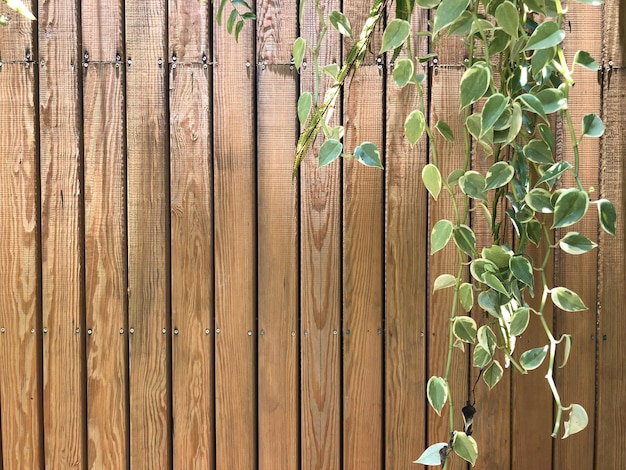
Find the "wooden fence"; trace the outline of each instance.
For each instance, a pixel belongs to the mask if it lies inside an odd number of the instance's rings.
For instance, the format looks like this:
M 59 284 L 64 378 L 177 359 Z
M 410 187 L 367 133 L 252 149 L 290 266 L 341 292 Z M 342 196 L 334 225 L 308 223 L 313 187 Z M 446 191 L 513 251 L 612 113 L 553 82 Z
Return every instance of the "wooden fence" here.
M 295 182 L 290 175 L 297 129 L 295 105 L 299 89 L 312 86 L 312 61 L 300 76 L 291 67 L 291 44 L 297 35 L 316 37 L 315 14 L 309 6 L 299 28 L 296 0 L 259 0 L 255 7 L 258 21 L 245 26 L 238 43 L 214 22 L 216 5 L 196 0 L 33 0 L 36 24 L 16 16 L 0 32 L 0 396 L 2 469 L 297 469 L 409 469 L 427 444 L 447 440 L 447 418 L 436 418 L 424 399 L 426 378 L 444 369 L 450 297 L 432 293 L 432 279 L 450 268 L 448 252 L 428 257 L 428 227 L 451 210 L 445 201 L 431 205 L 419 175 L 429 156 L 423 144 L 410 149 L 401 131 L 404 118 L 415 106 L 415 94 L 395 88 L 386 64 L 371 56 L 350 84 L 337 119 L 346 126 L 346 147 L 368 139 L 384 150 L 384 171 L 366 169 L 346 160 L 317 171 L 314 158 L 307 158 Z M 602 9 L 574 2 L 568 15 L 567 52 L 583 48 L 602 61 L 599 74 L 576 72 L 572 113 L 601 112 L 607 128 L 604 138 L 583 144 L 580 170 L 584 184 L 617 204 L 620 225 L 617 238 L 599 235 L 593 216 L 578 227 L 599 242 L 601 250 L 576 258 L 565 256 L 554 259 L 554 281 L 578 291 L 591 311 L 553 315 L 556 332 L 571 332 L 576 339 L 569 365 L 556 376 L 564 401 L 583 403 L 591 416 L 589 429 L 564 441 L 550 438 L 553 414 L 550 392 L 540 370 L 523 377 L 507 373 L 494 392 L 477 385 L 475 432 L 481 454 L 477 469 L 626 469 L 623 432 L 626 427 L 626 363 L 620 339 L 626 332 L 624 313 L 624 155 L 626 151 L 626 79 L 618 47 L 618 0 L 608 0 Z M 442 118 L 458 129 L 458 88 L 464 51 L 461 42 L 449 39 L 439 46 L 438 62 L 427 64 L 431 119 Z M 367 1 L 319 0 L 324 11 L 343 8 L 358 31 L 367 15 Z M 464 401 L 477 376 L 460 352 L 454 362 L 457 402 Z M 349 46 L 330 31 L 321 60 L 338 61 Z M 462 149 L 443 141 L 438 148 L 446 169 L 453 169 L 462 157 Z M 520 341 L 524 348 L 544 343 L 533 327 Z M 429 12 L 421 11 L 414 20 L 425 29 Z M 415 38 L 414 50 L 429 50 L 424 38 Z M 466 468 L 457 458 L 451 468 Z

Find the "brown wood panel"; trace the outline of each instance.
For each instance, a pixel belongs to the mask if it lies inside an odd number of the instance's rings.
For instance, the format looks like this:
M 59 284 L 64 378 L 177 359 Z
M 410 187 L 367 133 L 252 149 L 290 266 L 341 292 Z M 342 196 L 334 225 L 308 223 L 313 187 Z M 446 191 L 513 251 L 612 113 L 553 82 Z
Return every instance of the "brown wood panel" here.
M 300 170 L 301 200 L 301 253 L 301 394 L 301 459 L 303 469 L 320 469 L 341 468 L 341 392 L 341 327 L 341 217 L 340 200 L 341 196 L 340 161 L 321 169 L 317 169 L 317 151 L 322 143 L 319 139 L 302 163 Z M 310 46 L 315 44 L 319 32 L 316 25 L 318 20 L 313 3 L 306 1 L 301 34 Z M 320 65 L 340 61 L 339 36 L 329 29 L 319 55 Z M 313 59 L 308 52 L 305 57 L 308 66 L 301 71 L 301 90 L 314 92 Z M 339 9 L 339 3 L 333 0 L 321 0 L 320 9 L 326 14 Z M 334 114 L 332 125 L 339 125 L 338 113 Z M 322 99 L 327 80 L 322 81 Z
M 122 22 L 120 2 L 103 3 L 91 1 L 82 2 L 82 16 L 83 58 L 90 61 L 83 74 L 83 103 L 85 202 L 85 256 L 86 326 L 90 332 L 87 342 L 87 427 L 89 468 L 123 468 L 128 460 L 128 447 L 127 344 L 125 335 L 119 333 L 127 329 L 126 308 L 126 200 L 124 126 L 124 67 L 114 59 L 122 47 L 121 21 Z
M 299 372 L 298 247 L 298 207 L 297 186 L 291 176 L 294 152 L 293 145 L 297 129 L 295 110 L 297 74 L 287 65 L 270 65 L 262 68 L 258 76 L 258 155 L 257 159 L 258 191 L 258 303 L 259 329 L 258 362 L 259 469 L 299 469 Z
M 40 106 L 40 138 L 42 261 L 43 353 L 45 466 L 52 468 L 84 468 L 86 461 L 84 338 L 84 284 L 82 223 L 83 190 L 81 180 L 80 115 L 79 86 L 81 63 L 78 44 L 76 8 L 73 0 L 40 4 L 38 13 L 40 68 L 39 80 Z
M 343 162 L 343 314 L 344 322 L 343 367 L 343 423 L 343 469 L 380 468 L 383 462 L 384 422 L 383 380 L 384 276 L 384 205 L 383 174 L 381 170 L 367 167 L 353 159 Z M 364 141 L 373 142 L 381 151 L 383 139 L 383 71 L 374 64 L 361 67 L 348 83 L 344 97 L 346 152 L 351 152 Z
M 624 156 L 626 149 L 626 139 L 624 111 L 626 107 L 626 71 L 618 44 L 624 25 L 618 23 L 618 8 L 623 8 L 619 1 L 606 2 L 604 21 L 605 67 L 611 60 L 619 69 L 605 68 L 602 93 L 603 99 L 602 118 L 607 129 L 602 140 L 600 196 L 613 201 L 617 214 L 617 237 L 601 233 L 600 240 L 599 277 L 600 283 L 599 302 L 598 393 L 597 400 L 595 462 L 595 468 L 626 468 L 626 450 L 615 441 L 626 430 L 626 395 L 622 392 L 626 377 L 626 365 L 622 339 L 626 333 L 626 324 L 623 320 L 624 300 L 624 284 L 626 280 L 626 239 L 624 235 L 626 212 L 626 194 L 624 190 L 626 160 Z
M 257 57 L 261 64 L 257 85 L 257 130 L 258 286 L 258 316 L 259 322 L 258 371 L 259 469 L 293 469 L 300 468 L 299 455 L 300 438 L 299 427 L 299 313 L 298 290 L 299 274 L 298 251 L 298 187 L 291 177 L 294 154 L 294 142 L 298 129 L 295 109 L 298 74 L 290 65 L 292 43 L 296 38 L 297 8 L 286 8 L 279 2 L 271 0 L 257 3 Z
M 404 134 L 404 120 L 418 106 L 418 93 L 410 86 L 400 89 L 394 84 L 391 75 L 392 69 L 387 66 L 386 109 L 385 190 L 385 361 L 385 468 L 390 470 L 415 468 L 414 462 L 426 447 L 426 346 L 427 246 L 428 217 L 426 192 L 421 183 L 420 173 L 427 160 L 426 139 L 411 148 Z M 416 8 L 412 21 L 413 29 L 422 30 L 427 28 L 428 11 Z M 415 38 L 411 50 L 425 53 L 427 45 L 423 38 Z M 428 73 L 425 69 L 415 71 Z
M 555 254 L 556 270 L 555 285 L 568 287 L 578 293 L 589 310 L 582 312 L 556 312 L 556 334 L 572 334 L 574 342 L 567 367 L 556 370 L 557 384 L 563 404 L 577 403 L 583 405 L 589 416 L 589 428 L 564 440 L 556 439 L 554 449 L 554 469 L 593 468 L 595 401 L 597 299 L 598 281 L 597 250 L 581 255 L 569 255 L 558 249 Z M 602 9 L 597 6 L 581 4 L 572 4 L 567 15 L 567 34 L 564 45 L 567 60 L 571 63 L 577 50 L 584 49 L 599 61 L 602 53 Z M 582 117 L 588 113 L 601 113 L 601 87 L 596 73 L 577 66 L 573 75 L 576 84 L 569 92 L 569 109 L 577 135 L 580 135 Z M 584 138 L 579 147 L 580 165 L 579 175 L 585 189 L 598 188 L 599 176 L 600 147 L 598 138 Z M 581 222 L 561 230 L 559 235 L 563 236 L 570 231 L 581 232 L 597 243 L 598 221 L 593 205 L 586 216 Z M 573 163 L 574 155 L 570 141 L 571 135 L 564 129 L 562 157 Z M 568 172 L 564 181 L 568 186 L 575 187 L 574 178 Z M 591 197 L 597 198 L 597 191 Z
M 176 67 L 170 67 L 170 167 L 172 314 L 171 324 L 173 329 L 172 354 L 173 460 L 176 467 L 212 469 L 215 456 L 214 441 L 215 435 L 213 381 L 214 374 L 213 275 L 212 174 L 211 155 L 211 105 L 210 90 L 212 75 L 207 55 L 209 5 L 201 2 L 176 1 L 169 4 L 169 58 L 176 56 Z
M 214 151 L 213 162 L 214 166 L 215 324 L 216 450 L 216 468 L 255 469 L 257 453 L 256 340 L 256 303 L 257 297 L 256 254 L 257 250 L 256 231 L 255 150 L 254 119 L 255 80 L 254 33 L 253 24 L 247 22 L 236 43 L 224 26 L 215 26 L 213 39 L 214 53 Z
M 521 375 L 515 370 L 511 370 L 511 424 L 512 428 L 511 441 L 511 469 L 520 470 L 531 468 L 552 468 L 552 456 L 554 439 L 550 437 L 553 427 L 553 399 L 547 380 L 545 379 L 546 367 L 542 366 L 538 369 L 530 372 L 526 375 Z M 518 358 L 521 353 L 530 349 L 543 346 L 548 342 L 539 318 L 535 316 L 531 316 L 529 325 L 526 331 L 517 339 L 514 356 Z M 540 264 L 544 258 L 547 250 L 545 240 L 537 247 L 529 244 L 528 254 L 533 258 L 535 264 Z M 544 309 L 544 316 L 549 326 L 553 324 L 553 310 L 551 304 L 547 303 Z M 553 277 L 553 255 L 546 267 L 546 278 L 550 281 Z M 539 309 L 541 297 L 537 293 L 534 299 L 527 299 L 531 308 Z M 536 270 L 534 280 L 535 285 L 541 285 L 541 274 Z
M 38 180 L 36 138 L 35 80 L 34 69 L 22 62 L 3 65 L 0 74 L 0 179 L 0 203 L 3 209 L 0 219 L 0 262 L 3 267 L 0 288 L 0 361 L 3 365 L 0 383 L 1 433 L 3 469 L 43 468 L 43 446 L 41 404 L 42 395 L 40 349 L 40 281 Z M 1 39 L 3 57 L 12 53 Z
M 166 468 L 171 459 L 169 384 L 169 355 L 168 338 L 170 330 L 168 285 L 169 281 L 168 262 L 169 241 L 168 226 L 168 125 L 166 85 L 165 30 L 166 14 L 164 0 L 131 0 L 125 2 L 127 105 L 128 278 L 129 332 L 130 442 L 130 466 L 142 468 Z
M 444 377 L 449 347 L 448 333 L 453 296 L 453 289 L 432 292 L 434 280 L 441 274 L 457 275 L 459 267 L 459 259 L 456 246 L 452 241 L 442 250 L 429 257 L 428 274 L 428 356 L 428 375 Z M 445 121 L 450 127 L 455 137 L 455 142 L 448 142 L 437 134 L 436 145 L 439 166 L 443 178 L 447 178 L 448 174 L 455 169 L 464 168 L 465 162 L 465 149 L 463 143 L 463 115 L 459 113 L 459 100 L 458 89 L 463 70 L 459 67 L 440 67 L 433 70 L 432 85 L 432 97 L 430 106 L 431 120 L 433 124 L 440 120 Z M 468 398 L 467 379 L 468 363 L 471 352 L 467 346 L 464 353 L 455 348 L 453 352 L 452 365 L 449 380 L 452 389 L 450 394 L 453 401 L 455 429 L 462 429 L 462 419 L 461 408 L 465 405 Z M 428 406 L 428 444 L 447 441 L 450 433 L 449 402 L 439 416 Z M 425 231 L 428 236 L 433 225 L 440 219 L 449 219 L 456 225 L 455 214 L 450 196 L 444 190 L 436 202 L 429 197 L 429 228 Z M 456 456 L 451 456 L 448 468 L 464 468 L 464 462 Z M 457 197 L 460 214 L 463 214 L 463 203 L 461 198 Z M 476 415 L 475 428 L 480 427 L 480 416 Z M 464 315 L 463 310 L 457 305 L 456 315 Z

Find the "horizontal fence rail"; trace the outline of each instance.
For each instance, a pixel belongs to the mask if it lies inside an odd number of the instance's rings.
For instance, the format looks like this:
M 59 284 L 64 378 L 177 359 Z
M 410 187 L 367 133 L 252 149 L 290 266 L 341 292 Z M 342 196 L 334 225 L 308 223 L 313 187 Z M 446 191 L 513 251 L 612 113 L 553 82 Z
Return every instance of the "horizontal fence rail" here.
M 433 279 L 451 269 L 453 254 L 445 249 L 429 257 L 429 230 L 453 208 L 444 198 L 432 206 L 419 176 L 430 155 L 424 142 L 410 148 L 403 133 L 404 119 L 418 105 L 415 91 L 394 86 L 390 64 L 370 53 L 345 90 L 333 120 L 344 126 L 347 149 L 367 139 L 382 149 L 384 170 L 368 169 L 350 159 L 319 169 L 312 154 L 305 159 L 295 180 L 291 174 L 299 125 L 295 107 L 300 91 L 313 89 L 312 57 L 300 73 L 292 66 L 292 43 L 299 35 L 313 43 L 319 34 L 314 3 L 307 1 L 299 24 L 297 0 L 259 0 L 253 7 L 258 21 L 246 23 L 237 41 L 216 20 L 218 4 L 195 0 L 32 0 L 36 23 L 14 15 L 0 37 L 0 469 L 410 469 L 426 445 L 448 439 L 448 419 L 439 417 L 426 405 L 425 382 L 445 367 L 450 296 L 433 290 Z M 600 250 L 574 259 L 558 255 L 549 265 L 553 279 L 579 293 L 591 310 L 579 313 L 549 312 L 556 332 L 571 332 L 575 339 L 569 366 L 555 376 L 565 401 L 576 400 L 589 411 L 590 428 L 565 441 L 550 438 L 554 406 L 541 369 L 523 377 L 506 372 L 499 386 L 489 392 L 464 354 L 456 353 L 452 373 L 457 401 L 475 400 L 474 435 L 481 449 L 477 469 L 626 469 L 626 453 L 619 440 L 626 425 L 625 361 L 620 339 L 624 332 L 624 155 L 626 151 L 626 78 L 619 48 L 618 0 L 608 0 L 603 8 L 572 4 L 565 48 L 570 54 L 583 47 L 603 64 L 598 74 L 576 74 L 570 101 L 575 122 L 588 111 L 601 114 L 607 128 L 603 138 L 580 146 L 580 178 L 618 207 L 618 237 L 600 235 L 593 217 L 578 228 L 600 245 Z M 454 131 L 462 126 L 458 93 L 465 51 L 461 42 L 449 38 L 436 46 L 438 61 L 425 64 L 429 120 L 444 119 Z M 322 11 L 343 10 L 359 31 L 367 17 L 369 4 L 360 0 L 318 0 Z M 352 43 L 330 30 L 318 54 L 322 63 L 340 62 Z M 437 150 L 446 173 L 463 164 L 464 148 L 442 139 Z M 541 330 L 530 328 L 519 341 L 524 349 L 540 345 Z M 416 37 L 411 50 L 423 56 L 434 46 L 424 37 Z M 427 30 L 430 12 L 419 9 L 411 21 Z M 476 235 L 487 241 L 485 224 L 478 215 L 471 222 Z M 449 468 L 468 468 L 459 458 Z M 486 163 L 478 157 L 472 164 L 481 169 Z

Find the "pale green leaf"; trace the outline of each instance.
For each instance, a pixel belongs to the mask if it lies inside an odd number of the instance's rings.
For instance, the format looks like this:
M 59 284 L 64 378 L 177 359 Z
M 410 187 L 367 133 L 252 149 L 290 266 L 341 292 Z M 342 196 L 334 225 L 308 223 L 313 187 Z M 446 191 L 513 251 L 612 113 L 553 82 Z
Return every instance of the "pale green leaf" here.
M 529 39 L 524 50 L 530 50 L 543 49 L 555 46 L 561 43 L 565 37 L 565 31 L 563 31 L 555 21 L 543 21 L 535 30 Z
M 506 108 L 508 104 L 508 98 L 499 93 L 495 93 L 488 98 L 485 103 L 481 115 L 481 126 L 480 137 L 484 136 L 489 130 L 491 130 Z
M 530 262 L 526 257 L 520 255 L 512 257 L 509 262 L 509 267 L 514 277 L 528 286 L 532 288 L 534 284 L 534 280 L 532 264 Z
M 301 126 L 305 126 L 304 125 L 308 117 L 312 107 L 312 94 L 309 92 L 303 92 L 298 99 L 297 108 L 297 112 L 299 120 Z
M 476 249 L 476 238 L 474 233 L 471 228 L 466 225 L 461 225 L 453 229 L 453 235 L 455 243 L 462 251 L 471 256 L 475 255 Z
M 332 26 L 342 35 L 348 37 L 352 37 L 352 31 L 350 23 L 347 17 L 342 13 L 338 11 L 334 10 L 329 15 L 329 20 Z
M 468 462 L 473 466 L 475 465 L 478 454 L 478 449 L 476 441 L 470 436 L 463 432 L 455 431 L 453 441 L 453 449 L 456 454 Z
M 581 191 L 575 188 L 570 188 L 561 192 L 555 204 L 554 211 L 554 218 L 552 228 L 560 228 L 569 226 L 579 221 L 585 214 L 588 208 L 589 202 L 589 196 L 585 191 Z
M 440 274 L 435 280 L 433 286 L 433 292 L 443 289 L 447 288 L 452 287 L 456 284 L 456 277 L 450 274 Z
M 556 306 L 562 310 L 570 312 L 582 311 L 587 310 L 587 308 L 580 297 L 576 293 L 569 289 L 564 287 L 556 287 L 551 290 L 551 299 Z
M 448 398 L 448 385 L 445 379 L 433 375 L 428 381 L 427 386 L 427 394 L 428 402 L 439 416 Z
M 433 164 L 429 163 L 430 164 L 425 165 L 421 173 L 422 179 L 425 186 L 428 191 L 436 201 L 442 188 L 442 180 L 441 175 L 437 167 Z
M 603 123 L 600 117 L 596 114 L 591 113 L 584 116 L 582 120 L 582 136 L 599 137 L 603 135 L 605 128 Z
M 537 139 L 533 139 L 523 147 L 523 153 L 526 158 L 531 161 L 535 163 L 542 164 L 553 164 L 554 162 L 552 151 L 548 145 L 544 141 Z
M 496 163 L 487 171 L 485 182 L 485 190 L 488 190 L 502 187 L 509 183 L 515 174 L 514 168 L 506 162 L 502 161 Z
M 376 145 L 370 142 L 364 142 L 355 148 L 354 153 L 353 153 L 356 160 L 362 164 L 369 167 L 382 168 L 380 153 Z
M 440 120 L 439 119 L 435 125 L 435 127 L 437 130 L 447 141 L 452 142 L 454 141 L 454 136 L 452 131 L 448 124 L 444 121 Z
M 491 273 L 487 272 L 483 274 L 483 282 L 496 291 L 506 296 L 508 293 L 507 289 L 506 289 L 499 278 L 495 275 Z
M 535 186 L 539 186 L 541 183 L 546 182 L 552 187 L 561 175 L 566 171 L 571 168 L 571 164 L 567 161 L 561 161 L 554 164 L 544 171 L 543 175 L 539 179 L 535 185 Z
M 394 66 L 392 74 L 393 79 L 396 85 L 401 88 L 408 84 L 412 79 L 414 75 L 414 65 L 413 61 L 409 59 L 404 58 L 397 61 Z
M 601 199 L 597 201 L 598 205 L 598 210 L 599 220 L 602 227 L 604 231 L 614 236 L 616 232 L 616 221 L 617 217 L 615 208 L 609 200 L 605 199 Z
M 479 328 L 477 332 L 477 336 L 478 344 L 484 348 L 492 357 L 497 347 L 497 339 L 495 334 L 491 328 L 487 325 L 484 325 Z
M 545 113 L 548 114 L 567 108 L 567 99 L 561 90 L 553 88 L 547 88 L 540 91 L 535 95 L 539 100 L 542 104 Z
M 525 203 L 531 208 L 535 211 L 542 213 L 552 213 L 554 209 L 553 209 L 551 201 L 551 194 L 546 190 L 542 188 L 534 188 L 527 193 L 524 199 Z
M 472 309 L 474 301 L 473 292 L 473 286 L 469 283 L 462 283 L 459 288 L 459 292 L 458 293 L 460 302 L 463 309 L 468 312 Z
M 514 311 L 511 317 L 509 329 L 510 336 L 518 336 L 524 333 L 529 323 L 530 317 L 530 311 L 528 307 L 523 307 Z
M 293 52 L 292 52 L 294 61 L 294 65 L 298 71 L 303 63 L 304 56 L 306 49 L 306 41 L 303 37 L 299 37 L 294 41 L 293 48 Z
M 473 354 L 472 363 L 474 367 L 481 368 L 485 367 L 492 359 L 492 355 L 489 351 L 479 344 L 477 344 L 473 349 Z
M 474 319 L 470 317 L 466 316 L 456 316 L 453 325 L 453 331 L 455 336 L 460 340 L 466 343 L 474 343 L 476 339 L 477 331 L 477 325 Z
M 407 117 L 404 124 L 405 133 L 408 140 L 411 146 L 414 146 L 424 133 L 426 123 L 424 115 L 421 110 L 413 110 Z
M 322 70 L 330 77 L 334 80 L 337 80 L 340 70 L 339 65 L 335 63 L 331 63 L 323 67 Z
M 16 11 L 25 17 L 30 20 L 36 20 L 35 16 L 31 12 L 21 0 L 4 0 L 7 5 L 12 9 Z
M 484 176 L 476 171 L 471 170 L 466 172 L 463 176 L 459 178 L 459 185 L 464 194 L 472 198 L 487 201 L 487 197 L 485 193 L 485 188 L 486 184 Z
M 438 6 L 434 22 L 434 27 L 433 34 L 437 34 L 442 29 L 454 22 L 467 8 L 471 0 L 441 0 L 439 7 Z
M 410 33 L 410 25 L 408 21 L 402 19 L 396 18 L 388 24 L 384 31 L 382 39 L 382 46 L 379 55 L 383 53 L 397 48 L 404 44 Z
M 548 345 L 545 346 L 531 349 L 521 354 L 519 361 L 521 366 L 526 370 L 532 370 L 536 369 L 541 365 L 547 354 L 548 350 Z
M 453 224 L 449 220 L 443 219 L 437 222 L 433 227 L 431 234 L 430 240 L 431 244 L 430 251 L 431 255 L 440 250 L 444 248 L 447 244 L 452 235 L 453 229 Z
M 319 150 L 318 159 L 318 169 L 333 162 L 341 153 L 343 149 L 342 143 L 337 140 L 333 139 L 327 139 L 322 145 Z
M 487 64 L 483 62 L 477 62 L 465 71 L 461 79 L 460 86 L 460 100 L 461 109 L 477 101 L 484 96 L 488 89 L 491 79 L 491 73 Z
M 508 249 L 506 249 L 500 245 L 493 245 L 490 247 L 484 247 L 481 252 L 481 256 L 485 259 L 496 265 L 499 268 L 508 268 L 510 259 L 513 253 Z M 490 266 L 487 270 L 491 272 L 496 272 Z
M 564 368 L 567 363 L 571 352 L 572 340 L 572 336 L 569 334 L 564 334 L 559 341 L 559 342 L 564 341 L 563 359 L 559 368 Z
M 572 404 L 570 409 L 569 420 L 564 422 L 564 434 L 562 440 L 576 433 L 585 429 L 588 424 L 588 416 L 584 408 L 580 405 L 576 404 Z
M 559 245 L 562 250 L 570 254 L 574 254 L 575 255 L 585 253 L 595 248 L 597 244 L 584 235 L 577 232 L 568 232 L 564 237 L 559 240 Z
M 441 453 L 445 453 L 447 449 L 447 443 L 444 442 L 430 445 L 420 456 L 417 460 L 413 461 L 414 464 L 419 464 L 431 466 L 441 465 Z
M 519 25 L 519 14 L 516 6 L 509 1 L 504 1 L 496 8 L 495 17 L 498 25 L 510 36 L 514 38 L 518 37 Z
M 599 65 L 595 59 L 587 52 L 582 50 L 578 50 L 574 56 L 573 65 L 580 65 L 590 70 L 595 71 L 599 70 Z
M 486 384 L 491 389 L 500 381 L 503 375 L 503 368 L 496 359 L 483 371 L 483 379 Z

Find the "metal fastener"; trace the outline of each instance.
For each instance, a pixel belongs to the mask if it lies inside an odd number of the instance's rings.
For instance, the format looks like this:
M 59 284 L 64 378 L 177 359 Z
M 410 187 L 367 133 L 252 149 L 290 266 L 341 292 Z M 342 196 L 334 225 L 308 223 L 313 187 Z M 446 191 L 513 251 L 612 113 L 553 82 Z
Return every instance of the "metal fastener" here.
M 135 330 L 132 326 L 129 330 L 130 334 L 134 334 Z
M 178 335 L 179 333 L 179 331 L 176 327 L 174 330 L 174 335 Z
M 43 328 L 43 333 L 47 333 L 48 332 L 48 328 L 46 327 Z
M 210 329 L 206 328 L 208 329 L 205 329 L 205 334 L 208 335 L 210 334 Z
M 262 330 L 260 330 L 260 334 L 262 337 L 265 333 L 265 332 L 262 328 Z
M 75 330 L 75 333 L 78 334 L 80 333 L 80 328 L 77 327 Z
M 346 329 L 345 334 L 348 335 L 350 334 L 350 329 Z
M 333 330 L 333 334 L 336 335 L 338 334 L 338 331 L 337 330 Z
M 166 328 L 163 328 L 162 330 L 162 334 L 166 334 Z
M 31 328 L 30 332 L 31 330 L 31 334 L 34 334 L 35 333 L 35 329 L 33 328 Z
M 124 328 L 120 328 L 119 333 L 120 334 L 124 334 Z
M 253 332 L 250 330 L 248 330 L 247 334 L 248 336 L 252 336 Z
M 216 328 L 215 332 L 216 334 L 220 334 L 221 330 L 220 328 Z
M 91 328 L 87 330 L 88 335 L 92 335 L 93 331 Z
M 1 333 L 5 333 L 6 329 L 5 331 L 5 327 L 1 327 L 0 330 Z
M 291 334 L 292 337 L 295 337 L 296 333 L 295 331 L 292 331 Z

